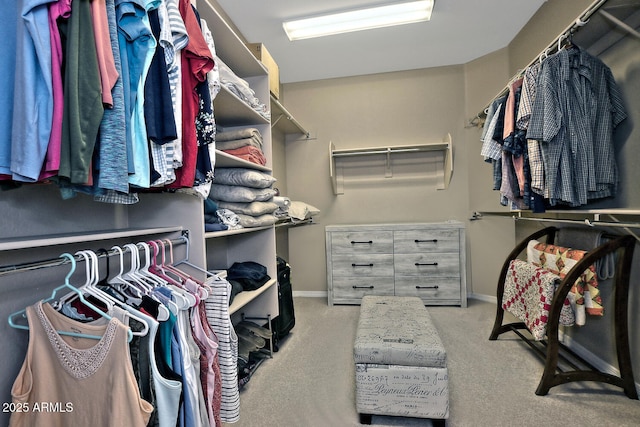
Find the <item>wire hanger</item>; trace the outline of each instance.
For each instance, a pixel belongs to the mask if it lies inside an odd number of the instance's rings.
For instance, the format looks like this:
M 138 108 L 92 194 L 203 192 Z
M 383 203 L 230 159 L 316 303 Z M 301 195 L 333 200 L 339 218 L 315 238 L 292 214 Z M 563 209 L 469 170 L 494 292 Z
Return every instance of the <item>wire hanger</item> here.
M 85 305 L 109 321 L 113 318 L 98 308 L 94 305 L 85 299 L 81 292 L 77 288 L 70 284 L 70 279 L 76 269 L 76 260 L 70 253 L 64 253 L 60 256 L 70 260 L 71 264 L 71 268 L 69 272 L 65 277 L 64 284 L 54 289 L 50 297 L 42 301 L 43 304 L 55 300 L 58 292 L 64 290 L 69 290 L 77 294 L 80 301 Z M 26 317 L 26 308 L 10 315 L 8 319 L 8 322 L 11 327 L 18 329 L 29 330 L 29 326 L 16 323 L 17 319 Z M 58 329 L 57 334 L 74 337 L 101 340 L 104 336 L 72 332 Z M 128 329 L 128 340 L 131 341 L 132 337 L 132 333 L 130 329 Z

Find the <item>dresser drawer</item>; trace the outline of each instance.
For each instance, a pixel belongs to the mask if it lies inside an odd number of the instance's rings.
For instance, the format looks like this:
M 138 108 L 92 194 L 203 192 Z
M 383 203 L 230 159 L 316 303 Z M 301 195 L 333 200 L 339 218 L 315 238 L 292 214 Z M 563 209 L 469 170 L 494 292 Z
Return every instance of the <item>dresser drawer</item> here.
M 360 304 L 362 297 L 366 295 L 394 295 L 394 282 L 393 277 L 367 277 L 359 276 L 357 277 L 334 277 L 330 291 L 330 296 L 333 300 L 332 303 Z
M 460 304 L 461 297 L 460 286 L 460 279 L 451 277 L 415 276 L 396 276 L 395 287 L 395 295 L 400 296 L 417 296 L 427 303 Z
M 375 254 L 367 255 L 335 254 L 332 257 L 332 275 L 335 277 L 368 276 L 376 276 L 391 277 L 391 282 L 394 274 L 394 259 L 392 254 Z
M 456 229 L 452 230 L 446 229 L 418 229 L 414 230 L 402 230 L 394 232 L 394 250 L 395 254 L 406 253 L 447 252 L 459 252 L 459 231 Z
M 392 254 L 394 245 L 393 242 L 393 231 L 354 231 L 352 232 L 331 232 L 330 234 L 332 253 L 336 254 L 338 253 L 385 254 Z
M 460 261 L 459 254 L 455 253 L 422 253 L 414 254 L 406 253 L 408 254 L 396 255 L 394 258 L 394 270 L 396 275 L 405 276 L 453 277 L 460 277 Z

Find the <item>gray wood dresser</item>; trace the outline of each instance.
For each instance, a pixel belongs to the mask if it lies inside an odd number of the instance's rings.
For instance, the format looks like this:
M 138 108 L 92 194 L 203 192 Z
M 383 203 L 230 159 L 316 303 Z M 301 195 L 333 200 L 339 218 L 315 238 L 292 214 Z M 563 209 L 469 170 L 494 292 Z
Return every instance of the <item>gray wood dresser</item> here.
M 357 225 L 333 225 L 325 227 L 328 289 L 328 304 L 360 304 L 363 295 L 418 296 L 427 305 L 456 305 L 467 307 L 465 239 L 465 229 L 463 224 L 457 220 L 438 223 L 413 223 Z

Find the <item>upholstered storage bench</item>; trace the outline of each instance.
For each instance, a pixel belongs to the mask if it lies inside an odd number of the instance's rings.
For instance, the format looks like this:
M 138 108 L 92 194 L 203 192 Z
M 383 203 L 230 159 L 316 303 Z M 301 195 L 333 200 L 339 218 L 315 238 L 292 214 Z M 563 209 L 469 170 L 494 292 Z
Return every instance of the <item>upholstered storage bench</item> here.
M 446 353 L 436 329 L 422 300 L 417 297 L 377 296 L 367 295 L 362 298 L 360 314 L 354 346 L 354 352 L 356 383 L 356 408 L 360 416 L 360 423 L 371 424 L 371 415 L 386 415 L 425 418 L 430 418 L 442 424 L 449 414 L 448 372 L 446 364 Z

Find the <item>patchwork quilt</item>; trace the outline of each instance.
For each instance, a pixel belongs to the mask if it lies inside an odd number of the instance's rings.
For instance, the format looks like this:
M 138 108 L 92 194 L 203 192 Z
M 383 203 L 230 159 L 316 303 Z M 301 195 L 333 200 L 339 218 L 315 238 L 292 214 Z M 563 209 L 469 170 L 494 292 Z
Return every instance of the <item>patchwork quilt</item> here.
M 533 240 L 528 244 L 527 253 L 527 261 L 537 266 L 542 267 L 553 272 L 563 279 L 575 265 L 579 261 L 584 257 L 586 251 L 554 245 Z M 601 316 L 604 314 L 601 295 L 598 286 L 597 274 L 595 265 L 591 265 L 574 283 L 569 295 L 570 300 L 575 313 L 577 325 L 585 325 L 585 314 Z
M 501 307 L 523 321 L 536 340 L 541 340 L 545 338 L 550 309 L 554 294 L 561 280 L 558 275 L 544 268 L 536 266 L 525 261 L 516 259 L 510 262 L 505 282 L 505 287 Z M 576 322 L 573 311 L 568 300 L 565 300 L 561 313 L 560 320 L 560 325 L 571 326 Z

